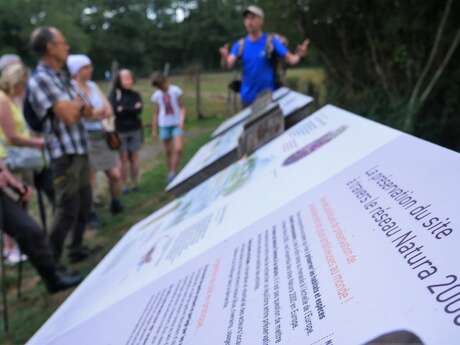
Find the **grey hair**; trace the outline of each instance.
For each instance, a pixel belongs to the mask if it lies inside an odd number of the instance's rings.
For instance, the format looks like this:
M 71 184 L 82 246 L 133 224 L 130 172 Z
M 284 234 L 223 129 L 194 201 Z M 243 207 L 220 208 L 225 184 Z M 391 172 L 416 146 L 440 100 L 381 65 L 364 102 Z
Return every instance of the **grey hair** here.
M 33 50 L 37 55 L 41 56 L 45 55 L 47 51 L 47 47 L 48 43 L 54 42 L 55 38 L 55 33 L 53 27 L 38 27 L 32 32 L 30 40 L 30 44 Z
M 19 56 L 15 54 L 6 54 L 0 57 L 0 72 L 10 65 L 17 63 L 21 63 L 21 60 Z

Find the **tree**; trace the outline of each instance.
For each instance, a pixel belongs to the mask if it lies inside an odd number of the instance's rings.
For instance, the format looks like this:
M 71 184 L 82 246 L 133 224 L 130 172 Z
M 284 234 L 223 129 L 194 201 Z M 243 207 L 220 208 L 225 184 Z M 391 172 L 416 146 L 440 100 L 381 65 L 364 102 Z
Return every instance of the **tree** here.
M 442 102 L 447 109 L 458 107 L 459 102 L 452 97 L 436 101 L 434 97 L 441 97 L 438 91 L 442 89 L 456 89 L 456 82 L 447 77 L 448 73 L 458 73 L 459 66 L 454 64 L 460 38 L 460 25 L 453 13 L 460 13 L 459 3 L 448 0 L 441 1 L 429 0 L 422 2 L 411 0 L 376 0 L 371 2 L 364 0 L 342 1 L 300 0 L 293 2 L 277 2 L 272 0 L 262 2 L 290 17 L 294 27 L 312 40 L 312 46 L 326 69 L 330 78 L 329 91 L 333 93 L 335 101 L 348 108 L 363 113 L 394 126 L 426 137 L 432 134 L 427 132 L 428 125 L 438 121 L 438 125 L 430 128 L 431 132 L 438 131 L 438 142 L 446 144 L 440 134 L 445 130 L 439 125 L 445 125 L 434 114 L 425 114 L 430 104 Z M 281 28 L 282 22 L 275 23 Z M 446 143 L 454 147 L 456 143 Z M 438 113 L 444 110 L 439 108 Z

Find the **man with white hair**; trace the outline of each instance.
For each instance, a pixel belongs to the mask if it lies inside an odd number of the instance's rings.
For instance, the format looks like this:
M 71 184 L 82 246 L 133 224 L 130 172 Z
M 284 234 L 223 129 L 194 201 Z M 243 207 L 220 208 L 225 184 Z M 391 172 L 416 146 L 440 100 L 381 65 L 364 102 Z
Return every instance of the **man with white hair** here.
M 228 44 L 219 49 L 222 61 L 222 65 L 227 68 L 232 68 L 238 59 L 242 59 L 242 82 L 240 92 L 242 102 L 244 106 L 250 105 L 257 97 L 257 95 L 267 90 L 275 90 L 277 85 L 274 62 L 274 58 L 278 58 L 290 65 L 296 65 L 306 55 L 309 43 L 308 39 L 298 46 L 295 53 L 291 53 L 276 35 L 270 35 L 263 32 L 264 16 L 263 10 L 257 6 L 251 5 L 243 10 L 244 25 L 248 35 L 234 44 L 229 52 Z

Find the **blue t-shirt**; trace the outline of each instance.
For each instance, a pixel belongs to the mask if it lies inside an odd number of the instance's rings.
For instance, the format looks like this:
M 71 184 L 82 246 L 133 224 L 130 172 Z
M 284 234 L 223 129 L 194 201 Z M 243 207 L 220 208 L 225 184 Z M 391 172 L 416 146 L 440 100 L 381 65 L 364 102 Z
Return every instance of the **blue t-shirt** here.
M 268 35 L 264 32 L 261 37 L 254 42 L 250 40 L 249 35 L 245 39 L 243 53 L 241 58 L 243 63 L 242 74 L 241 97 L 243 104 L 251 104 L 256 98 L 259 93 L 267 89 L 271 90 L 275 90 L 275 75 L 272 63 L 266 55 L 266 42 Z M 274 53 L 283 59 L 289 51 L 277 38 L 273 37 L 272 41 Z M 230 54 L 238 58 L 240 46 L 239 40 L 232 47 Z

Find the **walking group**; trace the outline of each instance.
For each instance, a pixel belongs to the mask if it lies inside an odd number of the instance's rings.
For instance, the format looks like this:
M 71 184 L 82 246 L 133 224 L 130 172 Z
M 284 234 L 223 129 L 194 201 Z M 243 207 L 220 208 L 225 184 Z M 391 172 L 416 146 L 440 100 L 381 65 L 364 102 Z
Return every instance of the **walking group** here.
M 133 72 L 126 68 L 120 69 L 114 77 L 110 92 L 106 95 L 93 79 L 93 65 L 90 57 L 83 54 L 69 54 L 70 47 L 62 33 L 55 27 L 39 27 L 31 33 L 30 44 L 39 61 L 31 73 L 18 56 L 11 53 L 0 58 L 0 226 L 5 239 L 2 251 L 5 259 L 13 262 L 27 258 L 42 278 L 49 292 L 53 293 L 79 284 L 83 278 L 78 272 L 63 265 L 63 254 L 67 255 L 69 264 L 77 263 L 95 254 L 99 248 L 85 244 L 85 234 L 90 220 L 96 221 L 97 217 L 92 196 L 97 187 L 96 172 L 103 172 L 107 178 L 110 194 L 110 212 L 114 215 L 125 212 L 122 200 L 124 194 L 139 192 L 140 152 L 144 139 L 144 133 L 151 134 L 154 139 L 159 138 L 163 143 L 168 171 L 167 183 L 173 179 L 178 171 L 181 159 L 186 111 L 183 92 L 178 86 L 171 84 L 166 76 L 158 74 L 152 76 L 151 85 L 155 89 L 150 99 L 154 106 L 150 130 L 144 131 L 143 117 L 144 99 L 137 90 Z M 282 36 L 263 32 L 264 12 L 259 7 L 250 6 L 243 11 L 244 25 L 248 35 L 236 42 L 231 49 L 225 46 L 220 49 L 222 65 L 231 69 L 239 59 L 242 64 L 242 77 L 237 86 L 243 106 L 249 106 L 261 92 L 275 89 L 282 84 L 282 78 L 274 66 L 280 64 L 296 65 L 307 53 L 308 39 L 299 45 L 294 53 L 290 52 Z M 40 226 L 29 213 L 27 205 L 31 199 L 33 189 L 45 196 L 52 209 L 53 218 L 47 234 L 45 221 Z

